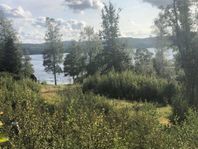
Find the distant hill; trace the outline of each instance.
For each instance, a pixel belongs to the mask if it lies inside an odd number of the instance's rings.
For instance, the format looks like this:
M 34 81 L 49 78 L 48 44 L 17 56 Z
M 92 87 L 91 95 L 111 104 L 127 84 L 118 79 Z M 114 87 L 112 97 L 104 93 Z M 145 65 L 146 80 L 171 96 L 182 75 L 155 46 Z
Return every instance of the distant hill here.
M 156 37 L 142 38 L 131 38 L 128 37 L 124 38 L 120 38 L 121 43 L 125 44 L 126 48 L 135 48 L 133 49 L 142 48 L 154 48 L 156 44 L 157 40 Z M 27 53 L 31 55 L 38 54 L 42 54 L 42 52 L 44 48 L 44 44 L 33 44 L 29 43 L 27 44 L 21 44 L 22 49 L 26 51 L 27 51 Z M 68 48 L 70 45 L 72 41 L 64 41 L 64 49 L 66 53 L 69 53 L 69 48 Z
M 157 38 L 156 37 L 142 38 L 131 38 L 125 37 L 127 38 L 120 38 L 120 41 L 125 44 L 127 48 L 132 48 L 136 49 L 141 48 L 155 48 L 157 42 Z
M 39 44 L 25 43 L 20 45 L 22 49 L 23 50 L 27 52 L 27 54 L 31 55 L 42 54 L 43 51 L 45 47 L 45 44 L 43 43 Z M 64 41 L 64 49 L 67 54 L 68 52 L 68 48 L 71 43 L 71 41 Z

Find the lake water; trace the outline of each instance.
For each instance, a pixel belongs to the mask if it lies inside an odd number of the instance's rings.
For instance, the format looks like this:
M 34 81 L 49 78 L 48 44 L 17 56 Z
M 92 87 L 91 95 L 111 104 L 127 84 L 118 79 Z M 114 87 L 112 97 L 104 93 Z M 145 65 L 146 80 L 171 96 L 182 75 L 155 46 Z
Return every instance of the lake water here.
M 54 84 L 54 78 L 52 73 L 49 73 L 45 72 L 43 65 L 43 55 L 30 55 L 31 59 L 31 63 L 33 64 L 34 72 L 35 75 L 40 82 L 46 82 L 48 84 Z M 57 83 L 60 84 L 72 84 L 73 82 L 71 77 L 65 77 L 63 73 L 58 75 L 57 76 Z M 62 65 L 61 67 L 63 67 Z
M 49 73 L 45 72 L 43 65 L 43 56 L 41 55 L 30 55 L 31 59 L 31 64 L 32 62 L 33 66 L 35 73 L 34 73 L 40 82 L 46 82 L 48 84 L 54 84 L 54 78 L 52 73 Z M 71 77 L 65 77 L 64 74 L 60 74 L 58 75 L 57 76 L 57 83 L 60 84 L 72 84 L 73 82 Z M 167 54 L 168 59 L 173 59 L 173 51 L 171 50 L 169 50 Z M 150 52 L 155 53 L 154 51 L 155 51 L 154 49 L 150 48 L 149 51 L 152 51 Z M 62 65 L 61 67 L 63 67 Z

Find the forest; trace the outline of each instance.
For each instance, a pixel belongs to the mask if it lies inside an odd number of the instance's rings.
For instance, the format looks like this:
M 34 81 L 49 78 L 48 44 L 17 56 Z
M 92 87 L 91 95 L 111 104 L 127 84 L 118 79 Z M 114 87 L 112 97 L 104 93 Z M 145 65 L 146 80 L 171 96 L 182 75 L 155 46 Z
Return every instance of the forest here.
M 41 48 L 39 51 L 34 51 L 29 44 L 22 45 L 16 31 L 13 26 L 12 22 L 6 17 L 3 11 L 0 11 L 0 148 L 5 149 L 99 149 L 194 149 L 198 148 L 198 76 L 198 4 L 197 0 L 171 0 L 171 3 L 159 9 L 160 11 L 158 17 L 154 21 L 154 28 L 155 38 L 148 38 L 140 43 L 133 46 L 131 38 L 121 38 L 119 25 L 121 19 L 119 14 L 123 11 L 111 2 L 104 3 L 101 13 L 101 30 L 97 31 L 91 26 L 87 26 L 82 29 L 78 40 L 71 41 L 69 44 L 63 41 L 59 23 L 54 18 L 46 17 L 45 22 L 46 32 L 44 37 L 45 43 L 34 47 Z M 30 49 L 36 53 L 42 50 L 43 60 L 43 64 L 45 71 L 53 74 L 54 85 L 50 85 L 45 82 L 39 82 L 34 74 L 34 70 L 31 62 L 30 53 Z M 58 84 L 56 75 L 60 73 L 72 77 L 74 83 L 68 85 Z M 170 59 L 166 54 L 172 49 L 173 59 Z M 148 50 L 152 44 L 155 52 Z M 152 39 L 154 42 L 147 42 Z M 67 51 L 67 55 L 63 54 Z

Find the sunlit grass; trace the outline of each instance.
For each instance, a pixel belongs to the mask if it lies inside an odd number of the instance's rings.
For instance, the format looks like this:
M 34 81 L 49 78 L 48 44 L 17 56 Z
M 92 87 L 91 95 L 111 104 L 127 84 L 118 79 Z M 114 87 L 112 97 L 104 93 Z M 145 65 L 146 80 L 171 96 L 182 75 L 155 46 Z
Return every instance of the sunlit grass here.
M 158 111 L 160 123 L 166 125 L 170 125 L 171 124 L 170 119 L 169 119 L 172 114 L 172 107 L 168 105 L 169 106 L 161 107 L 157 108 L 157 113 Z
M 0 128 L 2 128 L 3 124 L 0 120 Z
M 0 145 L 1 143 L 5 143 L 9 141 L 9 139 L 5 137 L 1 137 L 3 138 L 0 137 Z
M 42 98 L 47 102 L 51 104 L 56 104 L 54 103 L 60 102 L 61 97 L 60 96 L 58 93 L 58 92 L 63 91 L 64 87 L 65 86 L 59 86 L 47 85 L 43 85 L 42 84 L 40 93 Z
M 0 144 L 3 143 L 5 143 L 9 141 L 9 138 L 8 138 L 4 136 L 7 136 L 2 133 L 0 133 Z
M 55 104 L 61 101 L 62 98 L 61 97 L 65 95 L 60 93 L 65 92 L 70 92 L 68 91 L 73 90 L 78 86 L 74 85 L 67 86 L 65 85 L 56 86 L 52 85 L 42 85 L 40 93 L 41 93 L 41 97 L 47 102 L 51 104 Z M 135 111 L 135 107 L 140 107 L 144 105 L 144 103 L 140 102 L 136 102 L 134 101 L 132 102 L 124 100 L 112 99 L 107 99 L 109 100 L 104 100 L 103 102 L 108 104 L 113 107 L 114 110 L 119 111 L 127 108 L 129 113 L 131 116 L 133 115 Z M 164 125 L 169 125 L 170 123 L 170 122 L 169 118 L 172 113 L 172 109 L 171 106 L 167 105 L 169 106 L 157 107 L 157 115 L 158 113 L 160 123 Z
M 134 111 L 134 107 L 139 106 L 140 106 L 140 107 L 144 105 L 144 103 L 138 102 L 131 102 L 123 100 L 109 100 L 105 101 L 107 102 L 111 105 L 117 110 L 121 110 L 125 108 L 132 109 L 129 111 L 131 115 L 132 114 L 136 111 Z M 167 106 L 159 107 L 157 107 L 157 111 L 159 118 L 160 123 L 164 125 L 169 125 L 170 123 L 170 122 L 169 118 L 172 113 L 172 107 L 168 105 Z

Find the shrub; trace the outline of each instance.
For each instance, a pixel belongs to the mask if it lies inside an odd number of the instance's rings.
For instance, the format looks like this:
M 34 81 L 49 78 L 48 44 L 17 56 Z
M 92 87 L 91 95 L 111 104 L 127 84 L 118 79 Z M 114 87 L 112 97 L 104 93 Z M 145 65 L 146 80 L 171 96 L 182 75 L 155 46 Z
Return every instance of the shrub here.
M 185 100 L 181 95 L 180 97 L 179 95 L 175 97 L 172 103 L 172 105 L 173 113 L 171 117 L 172 121 L 175 121 L 180 122 L 184 121 L 186 117 L 186 113 L 187 113 L 190 107 L 187 100 Z
M 97 96 L 93 94 L 83 94 L 79 86 L 75 87 L 66 88 L 65 92 L 61 92 L 62 103 L 51 105 L 43 102 L 39 96 L 38 92 L 28 85 L 29 81 L 22 80 L 20 81 L 16 81 L 11 78 L 1 78 L 0 81 L 1 85 L 3 85 L 0 89 L 0 108 L 4 113 L 2 120 L 5 124 L 5 131 L 8 136 L 13 148 L 42 148 L 40 149 L 49 148 L 96 148 L 125 148 L 144 147 L 148 145 L 152 147 L 153 145 L 148 143 L 156 138 L 157 134 L 162 134 L 158 128 L 159 123 L 155 116 L 154 107 L 149 105 L 141 106 L 140 111 L 138 111 L 132 116 L 129 114 L 131 109 L 127 108 L 119 110 L 114 109 L 107 101 L 108 100 L 104 97 Z M 20 127 L 20 133 L 18 134 L 13 133 L 10 123 L 12 120 L 17 121 Z M 152 144 L 159 145 L 156 141 Z
M 108 97 L 115 98 L 140 101 L 147 101 L 156 102 L 164 104 L 170 102 L 171 100 L 177 92 L 178 86 L 175 84 L 177 83 L 169 82 L 166 80 L 150 76 L 138 75 L 132 72 L 128 71 L 120 73 L 112 72 L 111 72 L 106 75 L 101 76 L 97 74 L 88 78 L 84 80 L 83 87 L 83 91 L 93 91 L 94 93 L 104 95 Z
M 67 119 L 66 117 L 67 125 L 70 131 L 67 134 L 69 138 L 71 145 L 66 148 L 72 148 L 76 145 L 78 146 L 75 148 L 107 148 L 111 149 L 116 148 L 121 148 L 125 149 L 130 148 L 160 148 L 163 144 L 165 135 L 160 128 L 155 106 L 151 104 L 145 104 L 138 108 L 139 110 L 135 111 L 131 116 L 131 109 L 126 107 L 119 110 L 114 109 L 113 107 L 109 105 L 106 98 L 98 96 L 91 94 L 86 94 L 84 95 L 80 92 L 78 92 L 78 97 L 76 98 L 73 96 L 71 99 L 71 94 L 67 92 L 64 97 L 63 103 L 60 104 L 61 106 L 66 107 Z
M 172 146 L 171 149 L 174 145 L 174 148 L 183 149 L 187 149 L 185 148 L 192 149 L 198 148 L 197 135 L 198 137 L 198 114 L 197 112 L 192 110 L 193 109 L 189 109 L 185 115 L 185 119 L 180 123 L 179 124 L 177 123 L 168 129 L 166 131 L 166 139 L 167 137 L 166 144 L 170 143 L 169 144 Z
M 186 116 L 186 120 L 182 123 L 168 126 L 162 126 L 159 122 L 155 106 L 150 103 L 139 104 L 127 107 L 116 108 L 110 103 L 106 97 L 97 96 L 92 93 L 84 94 L 79 86 L 74 86 L 66 87 L 64 91 L 60 93 L 61 102 L 54 105 L 43 102 L 37 90 L 34 90 L 34 84 L 28 85 L 30 82 L 25 80 L 17 81 L 9 77 L 5 78 L 0 78 L 0 108 L 4 113 L 0 120 L 4 122 L 4 132 L 9 136 L 9 140 L 12 145 L 10 148 L 22 149 L 25 148 L 37 148 L 41 149 L 50 148 L 76 148 L 74 149 L 88 148 L 93 149 L 98 148 L 111 149 L 120 148 L 125 149 L 132 148 L 151 148 L 155 149 L 180 148 L 198 148 L 197 139 L 198 133 L 197 129 L 198 123 L 198 114 L 191 109 Z M 14 120 L 19 123 L 20 130 L 19 134 L 14 133 L 11 128 L 10 121 Z M 12 105 L 14 100 L 15 106 Z

